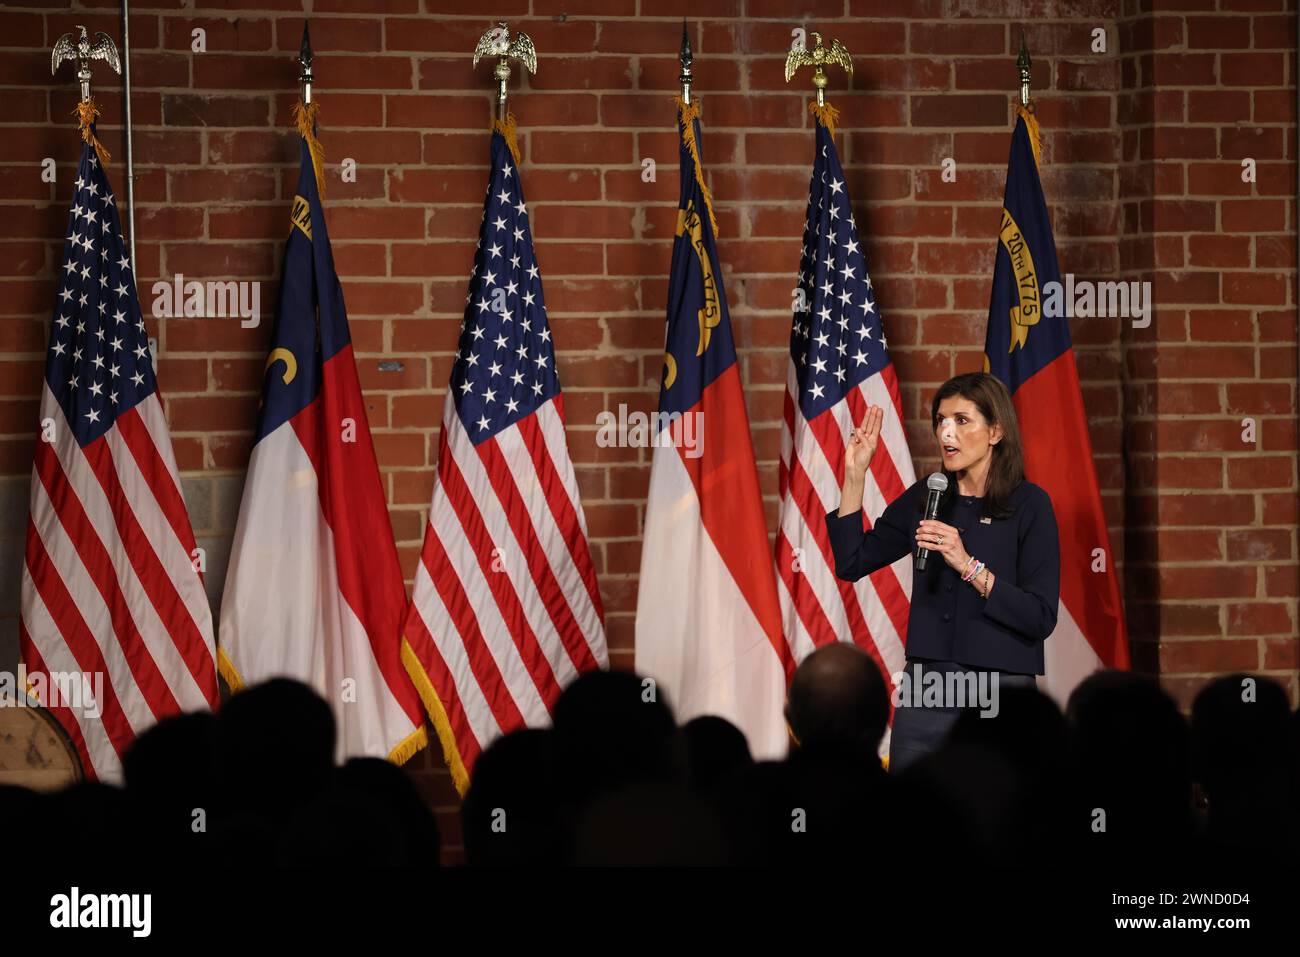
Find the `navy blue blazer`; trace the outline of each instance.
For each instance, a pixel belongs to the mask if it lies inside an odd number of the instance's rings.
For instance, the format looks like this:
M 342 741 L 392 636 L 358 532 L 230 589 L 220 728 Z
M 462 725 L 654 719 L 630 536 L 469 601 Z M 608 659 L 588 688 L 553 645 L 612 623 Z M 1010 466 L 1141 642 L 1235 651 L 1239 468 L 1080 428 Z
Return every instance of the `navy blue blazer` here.
M 1057 524 L 1049 495 L 1039 486 L 1024 480 L 1010 496 L 1014 514 L 1004 519 L 983 516 L 983 498 L 950 494 L 942 501 L 937 519 L 959 529 L 966 551 L 988 565 L 996 579 L 986 600 L 934 551 L 923 574 L 914 572 L 906 648 L 908 657 L 943 661 L 1022 674 L 1044 674 L 1043 642 L 1055 628 L 1058 613 L 1060 556 Z M 926 493 L 925 480 L 919 480 L 887 507 L 868 533 L 863 531 L 861 510 L 840 518 L 835 510 L 827 514 L 826 521 L 837 577 L 852 582 L 915 552 L 915 532 L 923 516 Z

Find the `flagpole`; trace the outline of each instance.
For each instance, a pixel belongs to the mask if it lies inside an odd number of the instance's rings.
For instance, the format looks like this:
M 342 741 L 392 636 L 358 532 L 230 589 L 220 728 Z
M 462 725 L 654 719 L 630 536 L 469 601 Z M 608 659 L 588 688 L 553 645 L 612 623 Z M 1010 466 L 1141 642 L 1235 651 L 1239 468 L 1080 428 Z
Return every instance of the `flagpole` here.
M 1022 29 L 1022 41 L 1017 63 L 1020 79 L 1020 90 L 1021 106 L 1029 110 L 1030 105 L 1031 61 L 1024 33 Z
M 132 269 L 138 274 L 134 212 L 134 174 L 132 124 L 129 21 L 130 13 L 130 0 L 122 0 L 122 10 L 121 14 L 123 47 L 122 54 L 124 140 L 127 219 L 128 239 Z
M 691 101 L 692 69 L 693 56 L 689 40 L 687 22 L 684 17 L 682 24 L 682 41 L 679 56 L 682 69 L 679 79 L 681 86 L 681 94 L 684 105 L 690 106 Z
M 312 86 L 315 78 L 312 71 L 313 53 L 310 42 L 308 21 L 304 21 L 304 27 L 298 59 L 301 69 L 299 79 L 301 87 L 301 99 L 304 107 L 312 103 Z

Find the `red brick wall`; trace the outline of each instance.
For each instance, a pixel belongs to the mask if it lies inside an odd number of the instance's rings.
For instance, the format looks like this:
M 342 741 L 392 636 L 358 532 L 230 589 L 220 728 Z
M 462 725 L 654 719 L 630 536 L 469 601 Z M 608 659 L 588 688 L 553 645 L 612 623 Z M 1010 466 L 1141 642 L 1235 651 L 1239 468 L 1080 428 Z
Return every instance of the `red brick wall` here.
M 677 192 L 673 114 L 681 15 L 690 14 L 706 164 L 721 220 L 720 248 L 772 528 L 790 300 L 812 151 L 805 78 L 787 88 L 782 58 L 796 26 L 839 37 L 855 55 L 853 80 L 832 74 L 831 100 L 841 111 L 842 155 L 899 378 L 918 472 L 936 464 L 921 409 L 938 382 L 980 364 L 1022 21 L 1034 61 L 1034 88 L 1044 136 L 1043 177 L 1063 270 L 1085 279 L 1154 279 L 1157 321 L 1143 331 L 1111 318 L 1073 322 L 1099 478 L 1125 587 L 1137 665 L 1158 674 L 1185 704 L 1207 675 L 1233 668 L 1270 672 L 1297 694 L 1296 389 L 1296 73 L 1294 0 L 1185 0 L 1181 2 L 932 0 L 503 0 L 490 11 L 532 34 L 540 54 L 538 75 L 513 82 L 527 190 L 614 662 L 630 666 L 647 452 L 596 447 L 595 415 L 622 402 L 648 410 L 657 400 L 666 280 Z M 414 566 L 431 491 L 434 442 L 481 211 L 492 87 L 489 65 L 471 70 L 470 51 L 490 21 L 446 0 L 309 0 L 328 179 L 326 205 L 396 537 L 408 575 Z M 263 309 L 270 313 L 298 155 L 291 125 L 302 0 L 134 0 L 132 25 L 138 252 L 142 304 L 158 277 L 263 280 Z M 0 643 L 12 636 L 37 394 L 77 144 L 70 112 L 77 96 L 69 67 L 51 82 L 47 65 L 53 40 L 79 23 L 119 36 L 115 1 L 5 0 L 0 9 L 0 477 L 7 516 L 0 528 Z M 254 330 L 225 319 L 157 320 L 161 379 L 196 531 L 210 553 L 209 587 L 216 599 L 237 511 L 270 319 Z M 117 193 L 124 193 L 118 87 L 97 71 Z M 415 759 L 419 781 L 446 808 L 451 794 L 436 754 Z M 57 159 L 59 182 L 40 181 L 41 158 Z M 1255 184 L 1239 181 L 1244 156 L 1258 161 Z M 1244 417 L 1256 419 L 1256 444 L 1240 442 Z M 207 53 L 191 53 L 192 29 L 206 30 Z M 359 165 L 355 184 L 339 179 L 344 157 Z M 941 181 L 940 162 L 957 161 L 956 183 Z M 642 182 L 642 159 L 657 160 L 656 182 Z M 1106 52 L 1092 52 L 1093 29 L 1105 30 Z M 455 844 L 454 814 L 442 820 Z
M 1116 119 L 1122 142 L 1118 210 L 1120 272 L 1154 281 L 1158 320 L 1148 330 L 1125 328 L 1122 339 L 1123 429 L 1128 471 L 1125 492 L 1126 601 L 1136 667 L 1160 673 L 1166 687 L 1186 704 L 1209 673 L 1237 670 L 1265 671 L 1288 683 L 1294 701 L 1297 662 L 1296 477 L 1296 23 L 1293 4 L 1228 3 L 1235 13 L 1215 12 L 1213 4 L 1159 3 L 1151 14 L 1127 3 L 1119 21 L 1121 80 Z M 1243 160 L 1254 160 L 1256 181 L 1243 183 Z M 1242 440 L 1252 421 L 1256 441 Z

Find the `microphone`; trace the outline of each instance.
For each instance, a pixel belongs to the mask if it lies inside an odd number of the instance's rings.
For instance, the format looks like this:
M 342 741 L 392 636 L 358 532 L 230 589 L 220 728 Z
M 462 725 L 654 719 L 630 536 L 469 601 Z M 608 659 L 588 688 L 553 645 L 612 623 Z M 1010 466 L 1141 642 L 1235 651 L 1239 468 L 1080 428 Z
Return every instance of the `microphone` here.
M 941 472 L 934 472 L 927 478 L 926 485 L 928 489 L 925 512 L 925 520 L 934 520 L 937 515 L 941 495 L 947 490 L 949 482 L 946 476 Z M 914 560 L 914 569 L 918 572 L 925 572 L 930 553 L 930 549 L 918 546 Z

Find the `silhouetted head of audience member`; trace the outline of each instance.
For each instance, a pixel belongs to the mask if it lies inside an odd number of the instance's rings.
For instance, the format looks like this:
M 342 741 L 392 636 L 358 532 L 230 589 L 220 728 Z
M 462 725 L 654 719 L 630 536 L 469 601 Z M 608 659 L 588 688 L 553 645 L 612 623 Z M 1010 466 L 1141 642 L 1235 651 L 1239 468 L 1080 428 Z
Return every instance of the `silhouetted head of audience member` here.
M 553 771 L 554 755 L 551 729 L 522 729 L 495 739 L 475 762 L 470 785 L 461 806 L 461 824 L 467 864 L 477 866 L 553 865 L 565 854 L 565 835 L 558 811 Z
M 422 868 L 439 867 L 441 850 L 436 820 L 405 771 L 386 760 L 377 758 L 351 758 L 334 773 L 331 787 L 292 813 L 277 842 L 276 852 L 278 863 L 288 866 L 417 866 Z
M 217 717 L 209 711 L 170 716 L 148 729 L 135 740 L 123 758 L 124 783 L 128 796 L 136 805 L 146 832 L 152 837 L 157 851 L 170 857 L 195 852 L 194 841 L 206 837 L 208 819 L 215 817 L 218 792 L 217 763 Z
M 1043 846 L 1055 846 L 1068 834 L 1069 822 L 1064 805 L 1069 781 L 1069 734 L 1067 722 L 1055 702 L 1034 688 L 998 684 L 990 706 L 965 708 L 938 750 L 915 763 L 901 776 L 907 783 L 899 802 L 915 834 L 939 836 L 936 843 L 946 842 L 958 833 L 974 853 L 999 855 L 1009 861 L 1027 860 Z M 933 822 L 948 822 L 935 828 Z
M 1052 699 L 1035 688 L 999 685 L 997 693 L 996 708 L 983 709 L 975 707 L 964 710 L 949 735 L 949 740 L 961 743 L 978 743 L 997 751 L 1015 766 L 1037 776 L 1063 776 L 1068 770 L 1069 740 L 1069 726 L 1059 707 Z
M 1295 848 L 1297 800 L 1295 756 L 1291 744 L 1291 712 L 1285 689 L 1270 678 L 1235 673 L 1218 679 L 1204 687 L 1194 701 L 1192 712 L 1195 775 L 1208 796 L 1209 835 L 1217 842 L 1237 847 Z
M 1101 671 L 1089 676 L 1074 689 L 1067 706 L 1067 718 L 1071 728 L 1076 777 L 1074 796 L 1079 807 L 1074 824 L 1091 829 L 1093 849 L 1103 854 L 1147 853 L 1153 845 L 1169 846 L 1192 836 L 1191 763 L 1190 729 L 1172 698 L 1151 678 L 1125 671 Z
M 353 757 L 336 772 L 334 789 L 337 793 L 366 799 L 376 805 L 380 813 L 390 818 L 397 826 L 400 833 L 401 863 L 427 868 L 441 866 L 441 838 L 436 818 L 420 794 L 409 774 L 400 767 L 385 759 L 370 757 Z
M 145 730 L 132 744 L 123 759 L 124 785 L 134 799 L 165 806 L 173 805 L 178 801 L 187 802 L 196 796 L 207 797 L 216 782 L 217 738 L 217 719 L 214 713 L 203 711 L 172 716 Z
M 751 764 L 753 760 L 744 734 L 730 721 L 715 715 L 705 715 L 691 720 L 681 729 L 692 785 L 698 793 L 711 792 L 720 783 Z
M 140 852 L 136 837 L 139 825 L 139 816 L 134 805 L 123 790 L 98 781 L 83 781 L 59 791 L 42 795 L 39 822 L 31 831 L 42 835 L 44 860 L 80 860 L 102 862 L 135 860 Z
M 223 704 L 218 714 L 218 769 L 224 797 L 223 812 L 238 820 L 251 817 L 274 828 L 298 808 L 312 801 L 330 787 L 333 778 L 336 740 L 335 720 L 328 704 L 308 685 L 286 678 L 276 678 L 238 692 Z
M 553 724 L 557 785 L 565 795 L 566 803 L 579 804 L 596 796 L 639 781 L 676 779 L 686 774 L 677 745 L 677 731 L 673 714 L 665 703 L 663 693 L 654 682 L 627 671 L 590 671 L 577 678 L 565 690 L 554 705 Z
M 602 794 L 584 806 L 577 821 L 571 863 L 580 866 L 719 866 L 730 862 L 717 810 L 712 803 L 681 785 L 660 781 L 641 781 L 626 787 Z
M 314 799 L 295 809 L 277 833 L 274 848 L 276 864 L 289 867 L 373 867 L 398 866 L 416 863 L 436 864 L 436 858 L 428 863 L 411 861 L 403 844 L 403 829 L 399 820 L 387 814 L 383 801 L 375 796 L 333 787 L 323 792 Z
M 43 803 L 41 794 L 28 788 L 14 785 L 0 785 L 0 821 L 13 822 L 36 820 Z
M 890 716 L 887 686 L 879 668 L 869 655 L 850 643 L 835 642 L 818 649 L 804 659 L 796 670 L 789 689 L 786 717 L 800 750 L 810 753 L 819 752 L 875 756 Z

